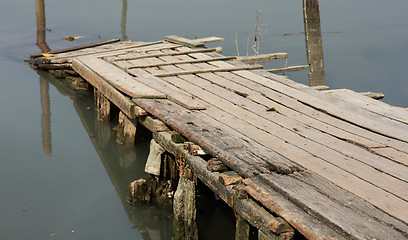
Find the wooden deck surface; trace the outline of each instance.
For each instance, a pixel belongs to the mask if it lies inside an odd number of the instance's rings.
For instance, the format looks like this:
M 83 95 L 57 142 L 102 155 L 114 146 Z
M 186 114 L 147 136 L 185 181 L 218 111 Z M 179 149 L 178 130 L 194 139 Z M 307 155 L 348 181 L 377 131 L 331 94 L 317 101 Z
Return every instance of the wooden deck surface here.
M 131 117 L 149 114 L 155 116 L 191 141 L 199 145 L 207 153 L 219 159 L 231 169 L 244 178 L 245 189 L 249 196 L 273 213 L 283 218 L 306 237 L 310 239 L 405 239 L 408 235 L 408 111 L 361 95 L 350 90 L 321 92 L 261 69 L 258 65 L 248 65 L 219 54 L 219 48 L 195 48 L 176 43 L 162 41 L 153 43 L 130 43 L 122 42 L 60 54 L 47 58 L 47 64 L 57 64 L 72 63 L 73 69 L 101 91 L 126 114 Z

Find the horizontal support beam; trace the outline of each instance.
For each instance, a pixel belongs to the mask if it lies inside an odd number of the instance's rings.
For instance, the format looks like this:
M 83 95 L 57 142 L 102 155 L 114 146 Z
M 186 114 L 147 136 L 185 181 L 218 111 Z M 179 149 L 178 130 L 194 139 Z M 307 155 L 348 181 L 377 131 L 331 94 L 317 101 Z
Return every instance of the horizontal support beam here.
M 170 65 L 183 64 L 199 63 L 203 63 L 215 61 L 224 61 L 233 60 L 237 58 L 235 57 L 217 57 L 219 58 L 205 59 L 198 59 L 186 61 L 167 62 L 160 63 L 154 64 L 137 65 L 129 67 L 126 68 L 126 70 L 138 68 L 144 68 L 157 67 Z
M 198 74 L 202 73 L 217 72 L 228 72 L 232 71 L 249 70 L 260 69 L 264 67 L 260 65 L 255 65 L 255 66 L 235 67 L 228 68 L 224 68 L 204 69 L 198 70 L 186 71 L 174 72 L 161 74 L 157 74 L 154 76 L 159 77 L 165 77 L 181 75 Z
M 120 61 L 124 61 L 140 59 L 147 58 L 159 57 L 168 56 L 173 56 L 191 54 L 196 53 L 215 52 L 222 52 L 222 48 L 221 47 L 217 47 L 215 48 L 203 49 L 199 49 L 187 51 L 178 52 L 166 53 L 154 54 L 150 54 L 132 57 L 122 58 L 113 59 L 112 62 Z

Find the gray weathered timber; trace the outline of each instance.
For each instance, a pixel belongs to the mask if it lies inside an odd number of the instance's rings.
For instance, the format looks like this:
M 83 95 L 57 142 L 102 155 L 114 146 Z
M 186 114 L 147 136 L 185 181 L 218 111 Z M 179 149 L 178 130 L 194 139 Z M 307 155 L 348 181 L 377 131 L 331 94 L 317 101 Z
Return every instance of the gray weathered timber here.
M 153 138 L 168 152 L 174 155 L 173 165 L 178 165 L 182 174 L 190 174 L 188 168 L 233 209 L 235 214 L 257 229 L 260 238 L 275 239 L 291 239 L 295 233 L 283 219 L 287 221 L 308 239 L 359 239 L 408 238 L 408 212 L 408 150 L 406 112 L 383 104 L 349 91 L 338 93 L 323 93 L 288 79 L 263 70 L 249 70 L 253 67 L 204 48 L 196 49 L 167 42 L 130 48 L 131 42 L 120 42 L 89 49 L 84 49 L 47 58 L 37 58 L 41 64 L 71 64 L 68 56 L 78 54 L 73 60 L 73 64 L 84 77 L 103 85 L 94 84 L 97 93 L 96 98 L 105 97 L 121 109 L 121 120 L 126 115 L 134 126 L 140 122 L 153 132 Z M 142 83 L 141 87 L 157 90 L 168 99 L 131 98 L 129 84 Z M 111 130 L 109 125 L 96 121 L 91 139 L 103 148 L 110 139 Z M 120 165 L 126 166 L 134 161 L 135 152 L 125 145 L 117 145 Z M 91 67 L 77 61 L 84 54 L 101 62 L 105 68 L 94 71 Z M 127 80 L 121 86 L 118 82 L 105 80 L 112 71 Z M 172 142 L 171 133 L 181 134 L 187 141 L 182 143 Z M 202 104 L 206 108 L 198 110 L 189 107 L 190 101 Z M 136 118 L 135 109 L 150 115 Z M 171 77 L 166 74 L 185 72 Z M 165 158 L 163 164 L 167 166 L 170 159 Z M 198 151 L 203 151 L 203 158 L 198 157 Z M 57 74 L 63 71 L 52 71 Z
M 97 73 L 98 76 L 112 85 L 121 91 L 132 97 L 137 98 L 166 98 L 166 95 L 140 82 L 136 79 L 115 66 L 110 64 L 103 60 L 95 57 L 89 56 L 91 57 L 86 56 L 84 57 L 78 57 L 77 60 L 83 64 Z
M 284 234 L 290 239 L 291 234 L 293 237 L 294 231 L 282 218 L 275 217 L 265 209 L 261 207 L 254 201 L 246 197 L 242 197 L 242 189 L 238 186 L 225 186 L 218 181 L 220 174 L 221 173 L 208 171 L 206 168 L 206 163 L 202 158 L 188 154 L 189 153 L 171 140 L 171 134 L 168 132 L 158 132 L 153 135 L 154 139 L 158 142 L 169 152 L 176 156 L 183 156 L 186 161 L 188 166 L 195 172 L 198 178 L 211 189 L 230 206 L 233 207 L 234 211 L 240 216 L 253 226 L 258 227 L 264 227 L 272 231 L 277 235 Z
M 258 177 L 264 180 L 268 184 L 288 198 L 297 205 L 305 210 L 317 215 L 318 218 L 322 218 L 331 223 L 333 228 L 338 228 L 339 231 L 343 231 L 350 236 L 355 236 L 361 239 L 367 238 L 370 239 L 374 238 L 385 239 L 389 237 L 392 239 L 402 239 L 404 236 L 400 233 L 376 221 L 369 215 L 351 210 L 347 205 L 342 205 L 333 201 L 327 196 L 321 193 L 313 187 L 290 176 L 286 176 L 275 174 L 271 174 L 267 175 L 259 175 Z M 397 217 L 401 217 L 403 221 L 407 221 L 406 216 L 401 215 Z M 407 206 L 399 205 L 405 209 L 408 205 L 407 202 Z
M 121 40 L 119 39 L 110 39 L 112 40 L 103 41 L 95 43 L 84 45 L 80 45 L 82 46 L 75 47 L 59 50 L 47 52 L 47 54 L 58 54 L 63 53 L 76 51 L 87 48 L 93 48 L 98 46 L 105 45 L 113 43 L 118 42 Z M 41 54 L 34 54 L 36 55 L 31 55 L 30 58 L 36 58 L 44 56 Z
M 137 126 L 137 121 L 133 121 L 126 116 L 121 110 L 119 113 L 119 116 L 117 130 L 117 142 L 121 144 L 133 144 L 135 143 L 135 139 Z
M 304 21 L 305 37 L 307 56 L 308 64 L 310 65 L 309 78 L 309 86 L 326 85 L 324 67 L 323 52 L 321 30 L 320 21 L 319 0 L 303 0 L 303 11 Z
M 105 122 L 109 121 L 110 117 L 110 102 L 98 89 L 94 89 L 95 108 L 97 112 L 97 119 L 100 121 Z
M 246 63 L 250 64 L 267 62 L 275 60 L 280 60 L 289 58 L 287 53 L 272 53 L 270 54 L 265 54 L 250 56 L 239 56 L 235 59 L 237 60 Z
M 238 216 L 236 220 L 236 225 L 235 240 L 244 240 L 249 239 L 249 234 L 250 226 L 242 217 Z
M 198 239 L 198 231 L 196 219 L 196 177 L 189 171 L 180 176 L 179 182 L 176 191 L 174 195 L 173 205 L 174 221 L 173 223 L 174 227 L 174 239 L 179 240 L 189 239 L 194 240 Z
M 346 101 L 350 104 L 358 107 L 366 109 L 371 112 L 403 123 L 408 124 L 408 112 L 398 107 L 392 106 L 383 102 L 375 100 L 353 91 L 348 89 L 337 89 L 335 90 L 325 91 L 325 93 L 336 96 Z
M 75 71 L 78 73 L 92 85 L 96 88 L 101 92 L 122 111 L 130 118 L 137 116 L 147 115 L 147 113 L 142 109 L 138 107 L 127 97 L 120 93 L 117 89 L 107 82 L 93 70 L 79 60 L 75 59 L 72 64 Z
M 164 56 L 168 56 L 181 55 L 193 53 L 202 52 L 221 52 L 222 50 L 221 46 L 216 48 L 211 48 L 205 49 L 207 48 L 189 50 L 184 52 L 165 53 L 151 54 L 147 54 L 138 56 L 130 57 L 117 58 L 113 59 L 114 63 L 116 61 L 124 61 L 140 59 L 145 58 L 159 57 Z
M 201 101 L 192 97 L 192 95 L 177 88 L 156 77 L 148 72 L 142 69 L 134 69 L 127 72 L 140 82 L 165 94 L 166 94 L 166 98 L 188 109 L 193 110 L 193 109 L 198 110 L 202 110 L 206 108 L 205 104 Z M 122 61 L 114 63 L 118 66 L 123 68 L 131 64 L 126 61 Z M 139 62 L 145 62 L 145 59 L 140 59 Z
M 266 172 L 273 171 L 289 173 L 301 169 L 295 164 L 291 163 L 285 159 L 278 156 L 273 152 L 266 148 L 252 141 L 243 135 L 230 128 L 226 128 L 224 124 L 208 117 L 203 113 L 195 111 L 183 111 L 182 108 L 166 100 L 152 99 L 134 99 L 134 102 L 152 114 L 158 117 L 164 122 L 190 140 L 200 145 L 206 152 L 223 160 L 224 164 L 236 171 L 242 176 L 252 176 L 254 173 L 254 168 L 261 172 Z M 268 156 L 277 156 L 273 161 L 265 162 Z M 157 109 L 158 106 L 166 106 L 166 108 Z M 252 161 L 252 166 L 247 163 Z M 241 140 L 246 138 L 246 142 Z
M 202 47 L 204 47 L 205 42 L 206 43 L 222 41 L 224 40 L 223 38 L 215 37 L 211 37 L 196 39 L 192 40 L 176 36 L 172 35 L 173 36 L 166 36 L 164 39 L 164 40 L 169 42 L 176 43 L 184 45 L 195 48 Z
M 308 69 L 311 67 L 308 65 L 300 65 L 298 66 L 291 66 L 282 68 L 274 69 L 267 69 L 266 71 L 273 73 L 277 73 L 293 71 L 296 71 Z

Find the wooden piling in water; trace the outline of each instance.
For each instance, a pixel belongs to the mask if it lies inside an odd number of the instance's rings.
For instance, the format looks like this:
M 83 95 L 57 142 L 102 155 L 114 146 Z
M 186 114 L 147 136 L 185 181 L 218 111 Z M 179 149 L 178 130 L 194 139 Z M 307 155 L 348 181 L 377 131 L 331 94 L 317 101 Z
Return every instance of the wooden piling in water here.
M 117 130 L 117 139 L 116 141 L 120 144 L 133 144 L 135 143 L 135 139 L 137 127 L 137 121 L 133 121 L 126 116 L 121 110 L 119 114 Z
M 174 239 L 179 240 L 189 239 L 193 240 L 198 239 L 198 231 L 196 219 L 196 188 L 197 180 L 191 169 L 185 169 L 184 173 L 181 174 L 178 185 L 177 189 L 174 195 L 173 207 L 174 219 Z
M 326 85 L 324 67 L 323 52 L 321 30 L 320 20 L 319 1 L 317 0 L 303 0 L 303 12 L 304 20 L 305 38 L 307 54 L 307 61 L 310 66 L 309 77 L 309 86 Z
M 95 108 L 96 106 L 97 115 L 97 119 L 100 121 L 105 122 L 109 121 L 110 115 L 110 101 L 104 96 L 102 92 L 95 88 L 94 90 Z

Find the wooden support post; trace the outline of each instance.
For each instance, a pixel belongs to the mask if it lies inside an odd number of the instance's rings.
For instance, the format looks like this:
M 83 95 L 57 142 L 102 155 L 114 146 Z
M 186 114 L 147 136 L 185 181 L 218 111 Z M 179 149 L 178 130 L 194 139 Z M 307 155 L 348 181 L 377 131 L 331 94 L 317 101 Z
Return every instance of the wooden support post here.
M 173 206 L 174 219 L 173 223 L 174 227 L 174 239 L 177 240 L 191 239 L 192 240 L 198 239 L 198 232 L 196 220 L 196 178 L 190 169 L 185 169 L 184 173 L 180 177 L 177 189 L 174 195 Z
M 100 121 L 105 122 L 109 121 L 110 115 L 110 102 L 99 90 L 95 88 L 94 91 L 95 104 L 95 108 L 97 112 L 97 119 Z
M 40 49 L 42 53 L 45 53 L 50 51 L 50 49 L 47 44 L 46 41 L 46 30 L 45 11 L 45 7 L 44 0 L 36 0 L 35 3 L 36 12 L 37 32 L 37 45 Z
M 137 121 L 133 121 L 128 118 L 121 110 L 119 113 L 119 116 L 117 130 L 117 142 L 120 144 L 134 144 L 135 140 L 136 133 L 137 127 Z
M 249 238 L 250 225 L 241 217 L 239 216 L 237 216 L 236 223 L 236 229 L 235 240 L 248 240 Z
M 310 66 L 309 77 L 309 85 L 311 86 L 326 85 L 324 67 L 323 52 L 321 30 L 320 22 L 319 1 L 317 0 L 303 0 L 303 12 L 304 20 L 305 38 L 307 53 L 307 59 Z

